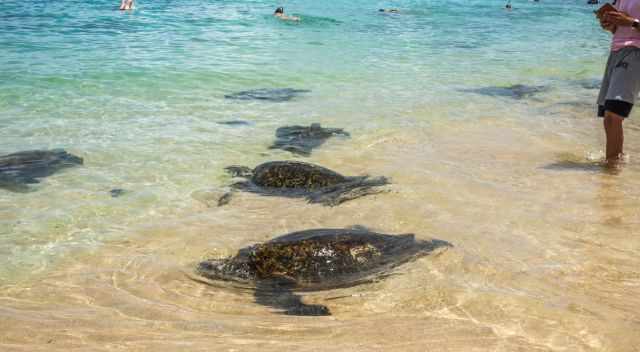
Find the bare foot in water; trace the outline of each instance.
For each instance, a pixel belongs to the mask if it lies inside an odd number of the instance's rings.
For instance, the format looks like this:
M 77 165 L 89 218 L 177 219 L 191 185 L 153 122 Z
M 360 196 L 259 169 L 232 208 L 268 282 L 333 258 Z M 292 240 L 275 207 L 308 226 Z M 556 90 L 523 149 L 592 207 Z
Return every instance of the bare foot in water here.
M 604 160 L 603 164 L 604 168 L 605 169 L 609 172 L 617 173 L 620 172 L 624 165 L 629 163 L 630 157 L 628 154 L 621 153 L 615 158 L 611 158 Z

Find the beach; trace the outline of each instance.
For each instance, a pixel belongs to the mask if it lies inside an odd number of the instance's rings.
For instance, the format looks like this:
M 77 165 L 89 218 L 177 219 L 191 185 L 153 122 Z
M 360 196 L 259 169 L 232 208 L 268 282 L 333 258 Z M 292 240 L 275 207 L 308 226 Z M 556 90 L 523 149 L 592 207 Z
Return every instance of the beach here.
M 119 12 L 111 1 L 84 3 L 66 0 L 54 3 L 2 1 L 0 11 L 0 156 L 23 150 L 62 148 L 83 158 L 84 165 L 63 170 L 20 192 L 0 189 L 0 351 L 78 350 L 309 351 L 635 351 L 639 348 L 640 246 L 638 223 L 640 132 L 637 110 L 625 123 L 625 150 L 630 160 L 617 170 L 606 170 L 597 163 L 604 145 L 602 121 L 596 118 L 594 104 L 610 40 L 593 18 L 592 8 L 581 1 L 512 2 L 513 11 L 505 11 L 502 1 L 411 1 L 393 4 L 356 1 L 322 4 L 301 0 L 284 3 L 285 11 L 302 18 L 298 24 L 273 19 L 274 3 L 229 1 L 139 2 L 135 11 Z M 357 225 L 388 234 L 414 233 L 417 239 L 446 241 L 453 246 L 397 267 L 390 276 L 365 285 L 302 293 L 304 302 L 329 306 L 331 317 L 288 316 L 256 303 L 250 289 L 223 282 L 208 286 L 197 280 L 194 268 L 204 259 L 232 256 L 243 247 L 295 231 L 318 228 L 343 228 Z M 294 199 L 237 192 L 224 207 L 216 202 L 234 180 L 223 169 L 230 165 L 254 166 L 274 159 L 315 163 L 345 175 L 386 176 L 391 182 L 383 192 L 329 207 Z M 313 124 L 346 130 L 351 136 L 333 136 L 306 157 L 270 147 L 278 127 Z M 285 101 L 231 99 L 225 96 L 249 90 L 286 88 L 305 91 Z M 400 13 L 379 13 L 377 8 L 399 7 Z

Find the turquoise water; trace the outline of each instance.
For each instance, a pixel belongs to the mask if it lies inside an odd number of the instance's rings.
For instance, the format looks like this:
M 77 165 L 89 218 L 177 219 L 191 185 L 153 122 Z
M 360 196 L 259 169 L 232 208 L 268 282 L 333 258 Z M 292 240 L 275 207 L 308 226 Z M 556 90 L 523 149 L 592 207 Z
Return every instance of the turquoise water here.
M 187 206 L 184 199 L 194 190 L 227 182 L 220 169 L 229 163 L 256 162 L 279 125 L 317 122 L 365 132 L 438 120 L 467 119 L 504 114 L 511 109 L 503 100 L 465 91 L 474 88 L 519 84 L 552 86 L 551 97 L 575 96 L 590 97 L 594 94 L 571 82 L 598 79 L 609 40 L 593 20 L 591 8 L 578 1 L 519 2 L 511 12 L 504 11 L 502 1 L 412 1 L 390 2 L 349 1 L 332 2 L 286 1 L 286 12 L 303 17 L 299 23 L 279 21 L 270 15 L 278 3 L 263 1 L 139 1 L 136 11 L 117 12 L 114 1 L 2 1 L 0 5 L 0 154 L 43 148 L 64 148 L 84 158 L 86 166 L 51 177 L 26 195 L 0 191 L 0 279 L 43 268 L 72 249 L 94 248 L 104 240 L 130 231 L 156 216 L 163 217 Z M 225 94 L 248 89 L 281 87 L 308 89 L 313 93 L 288 103 L 241 102 L 223 99 Z M 126 201 L 108 198 L 107 192 L 115 187 L 135 191 Z M 233 128 L 216 123 L 236 119 L 253 122 L 248 128 Z M 400 14 L 380 14 L 377 8 L 398 7 Z
M 640 191 L 640 128 L 637 110 L 625 125 L 625 152 L 632 157 L 617 173 L 605 172 L 591 161 L 602 152 L 602 123 L 594 117 L 594 102 L 611 38 L 600 29 L 586 0 L 514 0 L 511 12 L 499 0 L 401 1 L 270 1 L 139 0 L 135 11 L 117 12 L 118 0 L 0 1 L 0 155 L 31 149 L 62 148 L 85 159 L 83 166 L 62 170 L 22 193 L 0 189 L 0 350 L 183 350 L 330 351 L 636 351 L 640 326 L 640 242 L 638 234 Z M 240 248 L 290 232 L 323 227 L 336 228 L 361 224 L 383 234 L 415 233 L 417 239 L 435 238 L 454 244 L 450 249 L 406 264 L 378 282 L 348 288 L 303 294 L 305 303 L 328 305 L 333 317 L 290 317 L 256 303 L 251 292 L 222 284 L 212 287 L 190 279 L 199 260 L 233 255 Z M 216 205 L 232 181 L 224 167 L 291 159 L 314 162 L 346 175 L 387 176 L 391 181 L 386 192 L 327 207 L 292 199 L 237 192 L 224 208 Z M 344 129 L 352 136 L 331 138 L 307 158 L 270 148 L 278 126 L 315 124 Z M 263 88 L 292 88 L 310 91 L 286 102 L 224 99 L 226 94 Z M 277 5 L 302 18 L 301 22 L 282 22 L 271 15 Z M 505 87 L 533 87 L 534 94 L 516 100 Z M 378 8 L 400 8 L 399 14 L 381 14 Z M 244 125 L 221 125 L 221 121 L 244 120 Z M 117 198 L 110 194 L 115 188 L 124 190 Z

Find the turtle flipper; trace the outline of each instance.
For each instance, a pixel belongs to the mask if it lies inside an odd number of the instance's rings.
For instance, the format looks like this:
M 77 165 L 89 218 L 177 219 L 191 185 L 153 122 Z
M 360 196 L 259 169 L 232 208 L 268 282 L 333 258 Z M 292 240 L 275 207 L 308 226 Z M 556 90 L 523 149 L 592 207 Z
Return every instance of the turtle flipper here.
M 323 188 L 307 196 L 307 200 L 311 203 L 320 203 L 329 206 L 336 206 L 346 201 L 369 195 L 380 193 L 386 191 L 375 187 L 383 186 L 389 184 L 388 179 L 384 177 L 369 178 L 365 176 L 363 177 L 356 177 L 350 182 Z
M 233 191 L 229 191 L 231 192 L 227 192 L 224 194 L 219 198 L 217 203 L 218 207 L 223 206 L 229 203 L 232 197 L 233 193 Z
M 322 305 L 311 305 L 303 303 L 300 296 L 295 294 L 292 290 L 294 284 L 290 281 L 285 279 L 274 279 L 270 280 L 259 280 L 256 284 L 254 295 L 256 303 L 281 310 L 281 314 L 303 316 L 326 316 L 331 315 L 329 308 Z
M 245 166 L 233 165 L 225 168 L 225 170 L 229 173 L 234 177 L 245 177 L 247 178 L 252 176 L 253 174 L 253 170 Z
M 321 305 L 310 305 L 302 304 L 289 308 L 284 314 L 288 315 L 305 316 L 327 316 L 331 315 L 330 311 L 329 311 L 328 307 Z
M 31 190 L 28 184 L 36 184 L 40 182 L 36 179 L 31 177 L 18 175 L 13 175 L 9 173 L 0 173 L 0 188 L 13 192 L 20 193 L 25 193 Z

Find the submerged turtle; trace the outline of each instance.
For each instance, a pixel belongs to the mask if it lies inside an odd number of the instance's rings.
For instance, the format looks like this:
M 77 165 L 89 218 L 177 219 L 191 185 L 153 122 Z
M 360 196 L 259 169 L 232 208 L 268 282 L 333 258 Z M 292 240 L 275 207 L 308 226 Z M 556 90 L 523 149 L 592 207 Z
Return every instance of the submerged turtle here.
M 283 310 L 285 314 L 296 315 L 330 315 L 329 309 L 322 305 L 306 305 L 294 291 L 312 291 L 348 287 L 374 281 L 389 274 L 390 270 L 402 264 L 427 254 L 438 248 L 452 246 L 448 242 L 439 240 L 417 241 L 413 234 L 391 235 L 372 232 L 362 227 L 355 227 L 346 229 L 315 229 L 296 232 L 281 236 L 266 242 L 242 248 L 234 257 L 222 259 L 211 259 L 199 263 L 196 270 L 197 274 L 210 280 L 223 280 L 255 285 L 255 297 L 257 303 Z
M 518 84 L 505 87 L 494 86 L 488 87 L 484 87 L 472 89 L 465 89 L 461 91 L 491 96 L 508 97 L 519 100 L 520 99 L 528 98 L 538 93 L 546 92 L 549 88 L 545 86 L 534 86 Z
M 339 128 L 323 128 L 319 123 L 315 123 L 308 126 L 287 126 L 281 127 L 276 130 L 276 140 L 273 145 L 268 148 L 273 149 L 280 149 L 291 152 L 295 154 L 306 156 L 310 155 L 313 149 L 320 146 L 330 137 L 337 135 L 349 136 L 350 134 Z
M 289 101 L 300 95 L 302 93 L 307 93 L 311 90 L 288 88 L 262 88 L 260 89 L 256 89 L 232 93 L 224 96 L 226 99 L 239 100 L 258 100 L 274 102 L 282 102 Z
M 326 168 L 309 163 L 293 161 L 273 161 L 258 165 L 253 170 L 244 166 L 230 166 L 225 169 L 236 177 L 244 177 L 248 180 L 235 183 L 231 187 L 237 190 L 241 190 L 265 195 L 291 197 L 304 197 L 311 203 L 321 203 L 325 205 L 334 206 L 345 201 L 361 197 L 365 195 L 378 193 L 381 191 L 373 187 L 389 184 L 387 178 L 383 177 L 370 178 L 369 176 L 344 176 Z M 230 199 L 228 194 L 223 197 L 226 202 Z
M 37 179 L 49 176 L 62 169 L 83 164 L 83 159 L 74 155 L 68 153 L 64 150 L 60 149 L 54 149 L 52 150 L 38 150 L 24 151 L 6 155 L 0 157 L 0 188 L 4 188 L 13 191 L 21 192 L 28 191 L 28 184 L 40 183 Z

